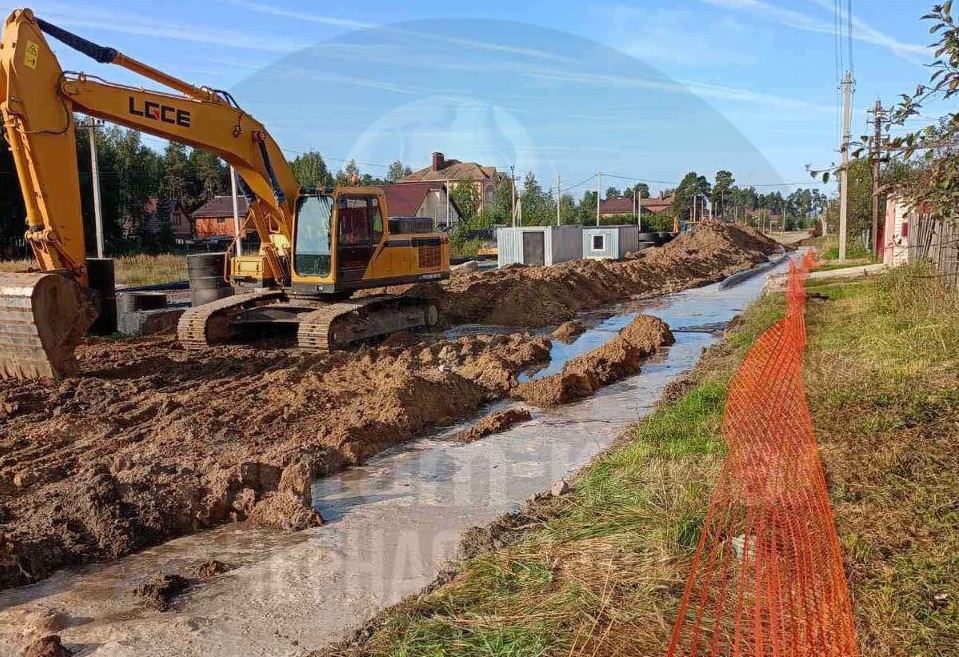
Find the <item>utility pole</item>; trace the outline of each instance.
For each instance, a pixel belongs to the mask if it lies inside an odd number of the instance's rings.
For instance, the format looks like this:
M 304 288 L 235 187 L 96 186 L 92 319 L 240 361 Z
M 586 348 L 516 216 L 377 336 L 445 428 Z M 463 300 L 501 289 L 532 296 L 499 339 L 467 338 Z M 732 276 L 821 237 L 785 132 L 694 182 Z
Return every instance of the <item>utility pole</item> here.
M 839 235 L 839 260 L 844 261 L 846 257 L 848 210 L 848 170 L 852 96 L 853 92 L 853 80 L 851 71 L 847 71 L 843 83 L 843 135 L 841 149 L 840 198 Z
M 637 223 L 640 231 L 642 231 L 642 199 L 641 190 L 637 184 L 635 190 L 637 202 Z
M 513 165 L 510 166 L 511 176 L 511 206 L 512 226 L 516 228 L 516 200 L 515 177 L 515 169 Z
M 561 189 L 561 176 L 557 173 L 557 201 L 556 224 L 558 227 L 561 223 L 561 202 L 562 198 Z
M 234 224 L 235 242 L 236 256 L 239 257 L 243 255 L 242 246 L 242 237 L 240 233 L 241 228 L 239 214 L 238 191 L 236 172 L 233 166 L 230 166 L 230 172 L 232 199 L 233 220 Z
M 596 201 L 597 205 L 596 210 L 596 225 L 599 226 L 600 224 L 600 204 L 601 182 L 601 172 L 597 172 L 597 197 Z
M 878 254 L 880 199 L 881 152 L 882 124 L 884 117 L 882 103 L 877 99 L 873 112 L 874 128 L 874 137 L 871 150 L 873 162 L 872 189 L 872 212 L 870 236 L 870 248 L 874 256 Z
M 104 237 L 100 187 L 100 181 L 98 163 L 98 156 L 96 142 L 97 130 L 96 132 L 97 120 L 93 117 L 88 117 L 86 124 L 88 130 L 91 158 L 91 166 L 95 221 L 95 229 L 97 253 L 97 257 L 101 259 L 105 257 Z

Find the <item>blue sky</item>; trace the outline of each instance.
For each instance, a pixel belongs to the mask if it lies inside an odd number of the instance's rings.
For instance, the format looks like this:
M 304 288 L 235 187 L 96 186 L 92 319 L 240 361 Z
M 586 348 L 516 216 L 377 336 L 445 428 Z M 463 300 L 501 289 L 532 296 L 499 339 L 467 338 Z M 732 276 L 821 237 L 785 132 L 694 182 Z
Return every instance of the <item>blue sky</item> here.
M 825 166 L 837 159 L 838 119 L 833 2 L 829 0 L 656 0 L 639 3 L 525 2 L 490 0 L 478 3 L 240 0 L 74 3 L 37 1 L 32 6 L 40 17 L 198 84 L 228 89 L 273 132 L 290 157 L 311 147 L 321 151 L 334 169 L 353 156 L 372 174 L 397 157 L 415 168 L 428 165 L 431 150 L 523 172 L 532 168 L 547 187 L 560 175 L 565 188 L 601 170 L 622 178 L 605 177 L 602 187 L 652 179 L 654 189 L 667 186 L 692 169 L 711 177 L 719 166 L 731 168 L 741 184 L 812 184 L 804 165 Z M 866 132 L 866 110 L 879 97 L 887 104 L 928 78 L 928 27 L 918 20 L 933 3 L 914 0 L 853 0 L 853 54 L 857 82 L 852 134 Z M 96 73 L 116 82 L 135 83 L 124 71 L 96 64 L 52 41 L 64 68 Z

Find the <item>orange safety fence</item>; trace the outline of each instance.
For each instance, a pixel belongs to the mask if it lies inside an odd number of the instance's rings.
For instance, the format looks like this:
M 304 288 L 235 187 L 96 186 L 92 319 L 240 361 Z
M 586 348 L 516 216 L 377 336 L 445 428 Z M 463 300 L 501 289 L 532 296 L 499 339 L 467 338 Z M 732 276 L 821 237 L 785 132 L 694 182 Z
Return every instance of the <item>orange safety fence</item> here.
M 758 338 L 730 383 L 722 428 L 728 450 L 705 522 L 667 653 L 668 657 L 858 657 L 850 598 L 832 512 L 802 380 L 802 360 L 805 343 L 805 281 L 814 259 L 809 252 L 798 265 L 790 261 L 786 297 L 787 315 Z

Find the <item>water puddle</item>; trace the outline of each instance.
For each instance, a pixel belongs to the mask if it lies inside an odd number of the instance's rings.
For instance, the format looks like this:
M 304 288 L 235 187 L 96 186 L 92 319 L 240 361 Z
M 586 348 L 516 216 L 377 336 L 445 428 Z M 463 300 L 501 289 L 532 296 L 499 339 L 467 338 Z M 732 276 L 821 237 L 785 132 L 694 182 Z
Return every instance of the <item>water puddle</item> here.
M 714 331 L 734 317 L 760 293 L 765 275 L 722 292 L 714 285 L 655 300 L 627 302 L 583 319 L 592 328 L 571 345 L 558 345 L 549 366 L 535 375 L 544 376 L 572 357 L 600 345 L 640 312 L 657 315 L 674 327 L 690 327 L 676 333 L 677 342 L 645 363 L 640 374 L 603 389 L 590 399 L 546 411 L 532 409 L 532 420 L 465 446 L 448 440 L 450 435 L 474 422 L 475 418 L 381 454 L 364 465 L 314 482 L 314 503 L 329 524 L 298 534 L 282 534 L 236 526 L 227 526 L 174 541 L 109 564 L 58 575 L 36 585 L 0 593 L 0 657 L 17 656 L 31 615 L 42 609 L 60 608 L 69 616 L 69 626 L 60 633 L 67 646 L 95 656 L 230 656 L 303 655 L 340 638 L 381 608 L 397 602 L 427 585 L 454 551 L 463 530 L 520 507 L 528 497 L 576 471 L 613 443 L 625 427 L 647 414 L 669 380 L 694 366 L 703 349 L 715 340 Z M 147 609 L 131 594 L 134 587 L 159 569 L 174 573 L 211 557 L 237 567 L 198 589 L 171 612 L 162 613 Z M 499 410 L 515 402 L 501 402 L 486 411 Z

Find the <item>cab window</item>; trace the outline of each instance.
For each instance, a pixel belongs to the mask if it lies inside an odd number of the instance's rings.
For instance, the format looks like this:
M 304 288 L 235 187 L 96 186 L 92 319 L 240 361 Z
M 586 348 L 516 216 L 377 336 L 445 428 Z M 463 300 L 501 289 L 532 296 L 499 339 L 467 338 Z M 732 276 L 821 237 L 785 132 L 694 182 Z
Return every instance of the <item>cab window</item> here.
M 296 230 L 294 244 L 294 269 L 300 276 L 328 276 L 331 270 L 331 224 L 333 205 L 333 199 L 329 196 L 303 196 L 299 201 L 296 214 Z

